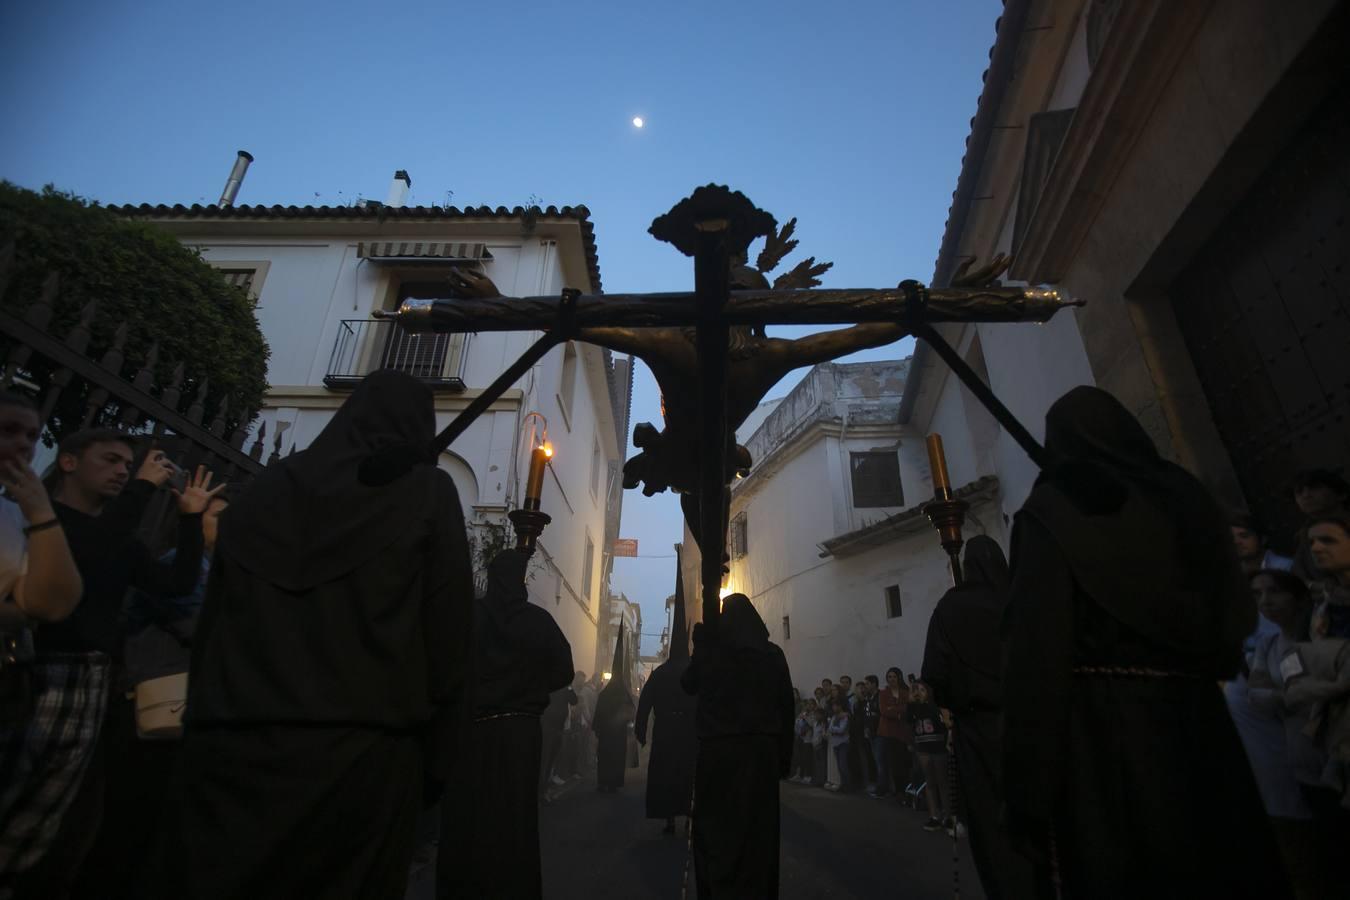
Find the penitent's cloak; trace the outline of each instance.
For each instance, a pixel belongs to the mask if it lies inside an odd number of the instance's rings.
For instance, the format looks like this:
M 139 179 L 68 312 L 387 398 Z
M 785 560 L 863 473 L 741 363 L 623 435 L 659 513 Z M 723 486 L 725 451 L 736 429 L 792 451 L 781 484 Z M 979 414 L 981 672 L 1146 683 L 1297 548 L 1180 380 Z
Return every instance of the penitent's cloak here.
M 1256 623 L 1255 605 L 1240 576 L 1225 518 L 1205 488 L 1186 471 L 1162 458 L 1139 423 L 1113 396 L 1095 388 L 1079 387 L 1055 402 L 1046 416 L 1046 449 L 1057 462 L 1043 474 L 1015 522 L 1012 553 L 1013 572 L 1006 622 L 1003 779 L 1010 837 L 1041 866 L 1042 887 L 1049 891 L 1055 859 L 1065 896 L 1288 896 L 1280 858 L 1241 744 L 1216 682 L 1235 677 L 1242 659 L 1242 643 Z
M 529 556 L 512 548 L 500 553 L 489 563 L 487 591 L 476 603 L 472 703 L 473 722 L 462 768 L 470 808 L 448 800 L 442 803 L 442 826 L 438 857 L 438 896 L 442 898 L 508 897 L 526 900 L 542 896 L 538 827 L 538 794 L 542 747 L 540 717 L 548 705 L 550 692 L 569 684 L 573 672 L 570 646 L 548 611 L 529 602 L 525 578 Z
M 681 577 L 677 566 L 677 583 L 673 616 L 674 620 L 668 659 L 652 672 L 640 694 L 634 728 L 639 743 L 646 743 L 649 718 L 654 714 L 655 721 L 648 767 L 646 802 L 646 817 L 662 819 L 689 814 L 695 763 L 698 746 L 695 725 L 696 698 L 686 692 L 679 681 L 689 666 L 688 639 Z
M 938 705 L 951 710 L 955 720 L 954 738 L 958 781 L 955 793 L 961 805 L 960 817 L 968 824 L 972 855 L 986 896 L 993 900 L 1034 896 L 1034 873 L 1030 861 L 1015 851 L 1002 824 L 1001 757 L 1002 653 L 1000 630 L 1008 594 L 1009 570 L 1003 551 L 991 537 L 977 534 L 965 544 L 962 584 L 949 590 L 938 603 L 929 622 L 921 679 L 929 686 Z
M 727 596 L 713 631 L 700 624 L 694 630 L 694 654 L 681 683 L 697 700 L 696 724 L 699 743 L 696 776 L 693 845 L 698 897 L 773 898 L 778 894 L 780 846 L 779 780 L 787 776 L 790 764 L 795 706 L 788 664 L 780 648 L 770 642 L 763 620 L 743 593 Z
M 452 482 L 428 454 L 435 428 L 430 389 L 406 374 L 385 370 L 367 376 L 308 448 L 266 469 L 224 515 L 193 647 L 181 767 L 165 831 L 170 843 L 151 895 L 178 898 L 401 896 L 412 854 L 416 820 L 437 755 L 431 741 L 437 721 L 457 722 L 472 618 L 472 577 L 462 511 Z M 378 486 L 361 479 L 362 464 L 395 446 L 417 462 Z
M 623 786 L 627 758 L 629 727 L 633 720 L 635 710 L 629 680 L 623 628 L 620 626 L 609 682 L 598 696 L 592 726 L 597 736 L 597 786 L 605 790 L 613 790 Z

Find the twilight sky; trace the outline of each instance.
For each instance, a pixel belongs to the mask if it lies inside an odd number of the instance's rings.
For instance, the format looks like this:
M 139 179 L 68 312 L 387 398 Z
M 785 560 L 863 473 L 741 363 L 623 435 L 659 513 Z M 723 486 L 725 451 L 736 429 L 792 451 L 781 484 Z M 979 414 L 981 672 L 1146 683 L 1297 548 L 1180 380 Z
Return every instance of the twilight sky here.
M 451 201 L 456 205 L 585 204 L 593 213 L 605 289 L 611 292 L 691 290 L 692 262 L 645 233 L 650 221 L 702 183 L 727 183 L 783 221 L 797 216 L 800 247 L 783 268 L 808 255 L 836 263 L 823 282 L 832 287 L 882 287 L 931 275 L 1001 6 L 998 0 L 864 0 L 832 7 L 798 2 L 692 2 L 348 3 L 49 0 L 0 8 L 0 177 L 33 189 L 48 183 L 108 203 L 214 203 L 238 148 L 256 156 L 238 203 L 339 204 L 360 197 L 384 200 L 393 170 L 407 168 L 414 182 L 409 204 Z M 646 499 L 634 490 L 625 497 L 622 535 L 638 539 L 644 558 L 616 560 L 614 587 L 644 605 L 644 652 L 653 652 L 674 578 L 673 545 L 682 535 L 678 502 L 669 494 Z M 660 422 L 655 382 L 638 365 L 632 420 Z M 893 359 L 912 352 L 907 341 L 849 359 Z M 769 396 L 781 396 L 805 373 L 794 373 Z

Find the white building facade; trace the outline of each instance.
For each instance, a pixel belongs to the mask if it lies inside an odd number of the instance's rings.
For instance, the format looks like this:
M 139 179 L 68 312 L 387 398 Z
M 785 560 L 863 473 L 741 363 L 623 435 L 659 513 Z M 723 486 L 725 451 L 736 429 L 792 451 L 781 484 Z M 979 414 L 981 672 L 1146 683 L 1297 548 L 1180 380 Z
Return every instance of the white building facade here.
M 924 435 L 897 422 L 910 360 L 817 365 L 783 399 L 764 404 L 737 436 L 753 456 L 749 475 L 733 483 L 729 548 L 732 563 L 723 591 L 747 594 L 787 656 L 795 685 L 807 691 L 825 677 L 879 675 L 893 665 L 908 673 L 919 671 L 930 613 L 951 582 L 946 558 L 921 507 L 933 496 Z M 962 447 L 948 457 L 956 492 L 971 505 L 966 534 L 989 533 L 1003 541 L 1003 523 L 995 507 L 997 480 L 991 476 L 991 455 L 969 453 Z M 685 584 L 699 585 L 699 555 L 687 533 L 683 563 Z M 700 601 L 695 590 L 685 600 L 693 621 L 700 617 Z
M 116 211 L 167 229 L 257 298 L 256 316 L 271 350 L 266 400 L 254 427 L 266 427 L 269 445 L 280 439 L 283 453 L 308 446 L 364 375 L 380 367 L 402 368 L 434 388 L 438 429 L 444 427 L 540 335 L 536 332 L 412 336 L 371 314 L 394 309 L 407 297 L 450 297 L 446 277 L 455 266 L 481 268 L 507 296 L 556 294 L 566 287 L 597 293 L 601 287 L 593 230 L 585 207 L 541 210 L 368 205 L 347 207 L 123 207 Z M 551 612 L 571 643 L 575 666 L 586 669 L 596 657 L 598 628 L 608 591 L 609 552 L 622 495 L 617 475 L 622 462 L 631 392 L 631 364 L 595 346 L 571 342 L 552 351 L 475 421 L 439 461 L 456 483 L 480 572 L 491 552 L 514 541 L 505 513 L 522 504 L 532 438 L 546 436 L 555 450 L 543 490 L 542 509 L 553 519 L 542 535 L 529 575 L 530 599 Z

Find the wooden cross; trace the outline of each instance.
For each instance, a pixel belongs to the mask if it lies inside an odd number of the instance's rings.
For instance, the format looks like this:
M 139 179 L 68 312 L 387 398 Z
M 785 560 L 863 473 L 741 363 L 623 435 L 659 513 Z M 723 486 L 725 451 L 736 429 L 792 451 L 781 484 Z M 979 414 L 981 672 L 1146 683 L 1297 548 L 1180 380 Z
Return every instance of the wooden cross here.
M 890 290 L 735 290 L 733 261 L 744 259 L 751 241 L 774 233 L 776 221 L 741 194 L 719 185 L 700 187 L 651 224 L 650 233 L 694 259 L 694 292 L 587 296 L 567 289 L 558 297 L 501 298 L 487 279 L 467 282 L 468 295 L 450 300 L 407 300 L 397 312 L 382 314 L 413 332 L 546 331 L 542 338 L 467 407 L 436 440 L 438 455 L 551 348 L 572 337 L 638 355 L 653 369 L 666 399 L 666 429 L 656 436 L 654 428 L 633 438 L 645 451 L 625 465 L 625 488 L 645 480 L 647 494 L 673 487 L 682 494 L 686 518 L 702 552 L 702 608 L 705 627 L 716 626 L 729 505 L 727 484 L 749 458 L 737 456 L 734 431 L 780 377 L 792 369 L 891 342 L 909 333 L 927 341 L 1038 463 L 1044 454 L 1040 446 L 931 326 L 936 322 L 1045 322 L 1066 305 L 1081 305 L 1047 289 L 1004 287 L 991 281 L 1008 263 L 995 263 L 969 286 L 931 290 L 912 280 Z M 851 324 L 855 326 L 791 341 L 764 336 L 763 325 Z M 484 282 L 491 287 L 474 293 L 473 286 Z

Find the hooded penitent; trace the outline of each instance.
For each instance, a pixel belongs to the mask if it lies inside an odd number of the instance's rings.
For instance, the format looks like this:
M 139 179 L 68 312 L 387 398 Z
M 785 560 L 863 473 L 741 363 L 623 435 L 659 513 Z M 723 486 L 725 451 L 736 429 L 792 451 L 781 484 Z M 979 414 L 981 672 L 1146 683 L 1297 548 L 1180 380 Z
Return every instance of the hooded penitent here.
M 1056 462 L 1044 473 L 1015 521 L 1012 553 L 1013 577 L 1006 611 L 1001 780 L 1008 833 L 1024 852 L 1048 866 L 1053 834 L 1065 896 L 1140 896 L 1164 886 L 1171 895 L 1287 896 L 1276 847 L 1246 757 L 1215 681 L 1235 676 L 1242 659 L 1242 642 L 1256 624 L 1255 605 L 1240 576 L 1226 519 L 1196 477 L 1162 458 L 1142 427 L 1117 399 L 1097 388 L 1079 387 L 1055 402 L 1046 416 L 1046 450 Z
M 695 628 L 693 658 L 682 680 L 684 688 L 698 697 L 697 728 L 699 747 L 695 785 L 698 809 L 693 836 L 695 866 L 700 896 L 777 897 L 779 860 L 779 779 L 788 775 L 793 737 L 794 699 L 789 669 L 781 649 L 769 641 L 768 629 L 745 594 L 733 594 L 724 599 L 715 629 L 710 634 L 702 624 Z
M 655 727 L 651 737 L 651 751 L 648 767 L 646 813 L 649 818 L 668 818 L 689 813 L 697 744 L 695 726 L 696 699 L 683 690 L 679 681 L 690 664 L 681 571 L 677 561 L 672 630 L 668 660 L 654 670 L 644 685 L 639 699 L 633 732 L 640 742 L 647 742 L 649 716 L 655 714 Z
M 515 549 L 508 549 L 498 554 L 489 564 L 487 591 L 476 604 L 475 629 L 475 684 L 473 709 L 476 716 L 510 713 L 540 714 L 547 707 L 549 693 L 570 683 L 573 671 L 570 646 L 552 616 L 544 609 L 529 603 L 526 579 L 529 555 Z
M 973 703 L 988 709 L 996 709 L 1000 701 L 1001 646 L 999 632 L 1008 587 L 1009 571 L 1005 556 L 997 542 L 985 535 L 976 535 L 966 542 L 963 561 L 964 583 L 950 591 L 941 599 L 930 620 L 927 645 L 921 678 L 932 689 L 937 705 L 957 710 L 966 709 Z
M 256 575 L 289 591 L 300 591 L 333 580 L 361 566 L 401 538 L 410 520 L 432 502 L 424 475 L 434 462 L 426 451 L 434 436 L 435 425 L 432 393 L 426 385 L 405 373 L 382 369 L 365 377 L 308 448 L 269 466 L 223 515 L 218 547 Z M 371 484 L 362 478 L 362 466 L 379 455 L 395 451 L 419 456 L 420 465 L 404 469 L 402 476 L 386 484 Z
M 623 786 L 624 770 L 627 765 L 628 727 L 633 718 L 635 708 L 629 685 L 627 658 L 625 651 L 624 629 L 621 624 L 615 650 L 610 680 L 597 699 L 593 728 L 598 737 L 597 754 L 597 774 L 599 787 L 609 791 Z
M 632 694 L 629 685 L 628 669 L 625 650 L 625 631 L 621 624 L 616 642 L 609 682 L 599 694 L 595 716 L 596 730 L 612 728 L 621 721 L 625 728 L 632 703 Z
M 537 825 L 542 744 L 541 714 L 548 707 L 550 692 L 566 686 L 573 676 L 570 646 L 547 609 L 529 603 L 526 580 L 529 556 L 520 550 L 508 549 L 497 554 L 488 565 L 486 593 L 475 604 L 473 722 L 460 773 L 469 777 L 467 803 L 443 804 L 438 869 L 438 896 L 538 898 L 542 893 Z
M 186 730 L 179 758 L 182 778 L 162 886 L 150 896 L 213 898 L 252 896 L 397 896 L 405 889 L 418 808 L 454 759 L 449 739 L 461 733 L 462 690 L 472 632 L 472 572 L 462 513 L 452 480 L 427 459 L 434 417 L 430 390 L 406 374 L 383 370 L 366 377 L 308 449 L 266 469 L 225 514 L 193 643 Z M 375 453 L 401 446 L 420 461 L 380 485 L 362 482 L 361 468 Z
M 1085 592 L 1111 616 L 1146 637 L 1190 659 L 1194 671 L 1219 678 L 1232 677 L 1241 663 L 1241 642 L 1255 628 L 1255 606 L 1236 566 L 1227 520 L 1206 488 L 1186 470 L 1163 459 L 1143 428 L 1115 397 L 1095 387 L 1075 388 L 1053 404 L 1046 417 L 1046 449 L 1057 462 L 1037 482 L 1053 489 L 1034 491 L 1021 513 L 1044 525 L 1059 546 Z
M 1010 574 L 1001 546 L 990 537 L 978 534 L 966 542 L 963 561 L 964 581 L 941 598 L 930 620 L 922 668 L 922 679 L 930 688 L 937 705 L 950 709 L 955 717 L 954 745 L 959 779 L 957 793 L 963 806 L 961 814 L 969 826 L 972 856 L 987 896 L 994 898 L 1035 896 L 1034 879 L 1030 861 L 1015 852 L 999 819 L 1002 800 L 999 772 L 1001 763 L 1000 733 L 1002 692 L 1000 629 L 1006 605 Z

